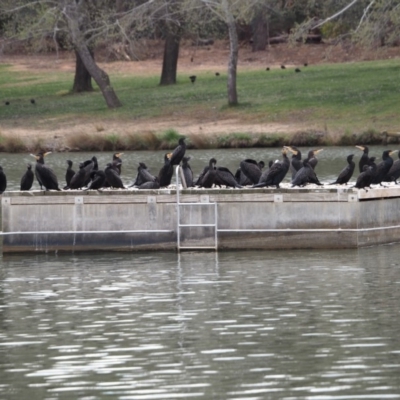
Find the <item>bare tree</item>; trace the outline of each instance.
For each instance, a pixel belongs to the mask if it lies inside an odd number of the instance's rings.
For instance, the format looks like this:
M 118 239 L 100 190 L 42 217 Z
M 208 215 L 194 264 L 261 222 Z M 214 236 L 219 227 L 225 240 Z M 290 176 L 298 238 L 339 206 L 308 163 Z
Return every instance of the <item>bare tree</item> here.
M 87 70 L 95 81 L 99 87 L 109 108 L 114 108 L 119 107 L 122 105 L 112 87 L 108 74 L 96 64 L 91 54 L 80 25 L 81 12 L 81 8 L 83 0 L 79 1 L 75 0 L 64 0 L 64 4 L 62 12 L 66 18 L 71 38 L 75 48 Z
M 228 102 L 228 106 L 235 106 L 238 104 L 237 83 L 237 68 L 239 52 L 239 44 L 236 24 L 238 20 L 248 20 L 250 16 L 250 11 L 259 0 L 254 0 L 245 2 L 238 0 L 200 0 L 203 5 L 207 7 L 217 18 L 225 22 L 227 27 L 229 36 L 230 50 L 228 64 L 228 78 L 227 82 Z

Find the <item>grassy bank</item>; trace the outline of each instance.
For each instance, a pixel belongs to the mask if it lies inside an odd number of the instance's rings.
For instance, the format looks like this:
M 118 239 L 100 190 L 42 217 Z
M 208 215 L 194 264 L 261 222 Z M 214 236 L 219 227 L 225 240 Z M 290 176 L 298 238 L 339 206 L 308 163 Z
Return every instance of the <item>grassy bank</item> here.
M 124 74 L 111 74 L 111 81 L 124 106 L 115 110 L 108 110 L 99 91 L 77 95 L 68 94 L 74 76 L 63 71 L 29 72 L 16 71 L 9 65 L 0 65 L 0 151 L 24 151 L 47 147 L 47 142 L 37 135 L 29 141 L 8 133 L 15 127 L 25 127 L 32 130 L 45 128 L 50 131 L 61 124 L 68 126 L 91 121 L 94 127 L 93 133 L 74 134 L 66 137 L 64 145 L 69 148 L 82 150 L 147 149 L 169 148 L 175 146 L 177 134 L 186 134 L 182 129 L 178 131 L 172 129 L 159 132 L 151 129 L 141 133 L 126 131 L 122 134 L 104 129 L 104 121 L 119 123 L 130 121 L 154 121 L 168 119 L 205 121 L 234 118 L 245 123 L 257 124 L 278 123 L 296 125 L 303 127 L 295 132 L 259 133 L 238 130 L 218 136 L 197 134 L 190 136 L 190 146 L 200 148 L 221 147 L 278 146 L 283 144 L 306 145 L 346 145 L 360 143 L 381 143 L 380 132 L 385 130 L 400 131 L 400 115 L 398 108 L 400 97 L 400 60 L 381 61 L 301 67 L 301 72 L 295 73 L 294 68 L 251 71 L 238 71 L 239 106 L 232 108 L 226 107 L 226 77 L 223 71 L 217 77 L 214 71 L 196 73 L 197 77 L 195 84 L 191 84 L 187 74 L 181 73 L 175 86 L 158 87 L 159 76 L 128 76 Z

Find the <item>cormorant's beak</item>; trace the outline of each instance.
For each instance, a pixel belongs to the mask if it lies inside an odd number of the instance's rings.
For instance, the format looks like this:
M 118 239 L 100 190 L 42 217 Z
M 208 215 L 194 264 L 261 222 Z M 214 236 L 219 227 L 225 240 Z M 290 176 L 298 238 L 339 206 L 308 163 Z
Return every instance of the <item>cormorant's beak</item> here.
M 317 154 L 323 151 L 323 149 L 317 149 L 319 150 L 314 150 L 314 154 Z
M 391 155 L 396 153 L 400 150 L 392 150 L 394 151 L 390 151 L 389 155 L 391 156 Z
M 32 154 L 29 155 L 33 157 L 37 160 L 40 158 L 36 155 Z
M 354 146 L 362 151 L 363 151 L 366 149 L 362 146 L 355 145 L 357 146 Z
M 166 155 L 169 160 L 171 159 L 173 153 L 169 153 Z
M 47 152 L 43 154 L 43 158 L 44 157 L 52 153 L 51 151 L 49 152 Z
M 292 153 L 296 155 L 298 154 L 298 151 L 297 151 L 293 149 L 289 146 L 284 146 L 284 148 L 288 150 Z
M 116 156 L 119 157 L 123 155 L 125 153 L 116 153 Z

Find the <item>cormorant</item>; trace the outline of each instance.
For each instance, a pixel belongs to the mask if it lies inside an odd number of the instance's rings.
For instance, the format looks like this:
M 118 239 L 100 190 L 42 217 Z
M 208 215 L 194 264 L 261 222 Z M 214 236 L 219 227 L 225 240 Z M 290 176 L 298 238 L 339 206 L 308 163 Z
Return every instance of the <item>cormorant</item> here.
M 221 186 L 222 185 L 230 187 L 238 188 L 242 188 L 243 186 L 238 183 L 235 178 L 231 171 L 228 168 L 224 167 L 217 167 L 216 170 L 216 175 L 214 180 L 214 184 L 217 185 Z
M 188 188 L 193 187 L 193 173 L 189 163 L 188 163 L 191 158 L 192 157 L 183 157 L 182 162 L 182 172 L 185 179 L 186 187 Z
M 7 184 L 7 179 L 2 167 L 1 165 L 0 167 L 0 194 L 1 194 L 6 190 Z
M 361 157 L 359 161 L 359 171 L 360 173 L 364 172 L 364 166 L 367 165 L 368 167 L 369 163 L 369 148 L 366 146 L 356 145 L 355 147 L 363 151 L 363 155 Z
M 100 189 L 105 186 L 104 185 L 106 181 L 106 179 L 105 172 L 101 170 L 93 170 L 90 174 L 91 181 L 87 189 L 88 190 L 96 190 Z
M 294 178 L 291 183 L 292 183 L 292 187 L 297 186 L 304 186 L 309 183 L 313 183 L 318 185 L 322 185 L 318 179 L 313 169 L 309 164 L 308 158 L 303 161 L 303 166 L 296 174 Z
M 193 85 L 196 79 L 196 76 L 194 75 L 190 76 L 189 78 L 192 83 Z
M 347 157 L 347 161 L 348 165 L 341 171 L 338 177 L 335 182 L 329 183 L 332 184 L 347 184 L 351 178 L 353 174 L 355 167 L 355 163 L 353 160 L 354 154 L 352 154 Z
M 238 175 L 237 178 L 238 183 L 242 185 L 249 185 L 256 184 L 259 182 L 262 172 L 261 168 L 259 163 L 252 159 L 245 159 L 240 162 L 240 174 L 236 173 L 235 176 Z
M 145 163 L 141 162 L 139 162 L 138 173 L 138 177 L 137 181 L 136 186 L 141 186 L 143 183 L 148 182 L 154 182 L 156 179 L 156 177 L 151 174 L 148 169 Z
M 66 186 L 64 189 L 68 188 L 71 180 L 74 175 L 75 175 L 75 171 L 73 170 L 72 169 L 73 163 L 71 160 L 67 160 L 66 162 L 68 166 L 66 171 L 65 178 L 66 182 Z
M 34 174 L 32 170 L 32 167 L 30 163 L 27 164 L 27 169 L 21 179 L 20 186 L 20 190 L 23 191 L 29 191 L 31 188 L 33 184 L 34 178 Z
M 290 166 L 290 162 L 287 156 L 287 148 L 283 146 L 282 153 L 283 160 L 274 162 L 271 167 L 261 175 L 259 182 L 252 187 L 257 187 L 276 186 L 278 189 L 281 182 L 282 182 L 286 175 L 288 171 Z
M 141 184 L 138 188 L 139 189 L 159 189 L 160 187 L 159 181 L 157 176 L 156 176 L 154 181 L 148 181 Z
M 211 188 L 214 183 L 217 173 L 216 169 L 215 168 L 216 162 L 217 162 L 215 158 L 211 158 L 209 162 L 209 166 L 205 167 L 203 171 L 196 182 L 196 185 L 206 188 Z
M 85 186 L 85 181 L 86 175 L 85 166 L 84 162 L 79 164 L 79 169 L 74 175 L 71 179 L 69 186 L 69 189 L 79 189 Z
M 161 168 L 158 175 L 159 186 L 162 187 L 166 187 L 170 185 L 171 183 L 172 178 L 173 174 L 173 168 L 170 164 L 170 159 L 172 155 L 172 153 L 165 153 L 164 158 L 164 164 Z
M 298 73 L 302 71 L 298 68 L 295 68 L 295 72 Z
M 391 168 L 394 162 L 391 156 L 393 154 L 399 151 L 397 150 L 384 150 L 382 156 L 382 160 L 377 166 L 374 176 L 372 180 L 372 184 L 381 184 L 384 179 Z
M 292 179 L 294 179 L 294 177 L 299 169 L 303 167 L 303 164 L 301 160 L 302 156 L 302 155 L 299 149 L 295 146 L 287 146 L 287 149 L 293 154 L 291 159 L 290 166 L 290 170 L 292 174 Z
M 389 182 L 394 181 L 397 185 L 397 179 L 399 179 L 400 177 L 400 151 L 398 154 L 399 159 L 395 161 L 387 174 L 384 180 L 385 181 Z
M 370 187 L 371 184 L 374 176 L 375 175 L 377 166 L 373 161 L 371 165 L 364 165 L 364 169 L 362 173 L 357 177 L 356 183 L 353 187 L 360 189 L 365 189 L 366 187 Z
M 178 165 L 179 165 L 183 158 L 185 154 L 186 150 L 185 138 L 181 137 L 178 142 L 178 145 L 173 151 L 169 161 L 171 166 Z
M 97 158 L 98 157 L 94 156 L 89 160 L 87 160 L 83 163 L 85 172 L 84 186 L 86 186 L 90 183 L 91 179 L 91 172 L 97 170 L 98 170 L 98 165 Z
M 320 149 L 316 150 L 310 150 L 308 153 L 307 160 L 308 158 L 308 164 L 313 168 L 311 169 L 315 169 L 316 166 L 318 162 L 318 158 L 316 156 L 319 152 L 323 151 L 323 149 Z
M 113 156 L 112 163 L 112 167 L 116 170 L 117 170 L 119 175 L 121 175 L 121 169 L 122 161 L 121 156 L 125 153 L 114 153 Z M 96 160 L 96 165 L 97 163 L 97 158 Z M 94 169 L 96 169 L 95 167 Z M 93 158 L 92 159 L 93 161 Z
M 39 153 L 36 155 L 31 154 L 31 156 L 35 157 L 36 159 L 35 171 L 35 175 L 39 183 L 41 189 L 42 191 L 44 186 L 46 190 L 56 190 L 60 191 L 57 178 L 53 170 L 44 163 L 44 157 L 52 152 L 47 152 L 45 153 Z
M 106 179 L 110 186 L 111 187 L 116 188 L 120 188 L 125 189 L 125 188 L 119 175 L 115 169 L 113 167 L 111 163 L 108 163 L 104 171 Z
M 31 98 L 33 99 L 30 99 L 30 103 L 32 104 L 36 104 L 36 103 L 35 99 Z
M 285 65 L 282 64 L 281 67 L 281 69 L 286 69 Z

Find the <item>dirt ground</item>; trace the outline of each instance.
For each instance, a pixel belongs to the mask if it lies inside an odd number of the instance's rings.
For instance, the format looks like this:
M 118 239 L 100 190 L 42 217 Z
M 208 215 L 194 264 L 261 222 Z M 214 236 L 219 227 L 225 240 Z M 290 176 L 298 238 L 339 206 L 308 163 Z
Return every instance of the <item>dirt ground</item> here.
M 346 44 L 301 44 L 295 45 L 283 44 L 270 46 L 266 51 L 252 52 L 250 45 L 241 45 L 239 56 L 238 71 L 246 69 L 279 68 L 282 63 L 288 68 L 313 64 L 347 62 L 393 58 L 400 57 L 400 47 L 372 49 L 365 49 Z M 236 119 L 226 119 L 207 121 L 174 116 L 166 120 L 158 121 L 111 122 L 106 120 L 100 121 L 105 133 L 110 132 L 121 134 L 125 132 L 136 133 L 149 131 L 160 132 L 172 128 L 185 135 L 197 134 L 220 135 L 234 132 L 261 133 L 293 133 L 303 129 L 315 129 L 315 127 L 300 124 L 295 121 L 289 124 L 270 123 L 254 124 Z M 184 42 L 181 47 L 177 74 L 190 74 L 205 70 L 218 72 L 226 70 L 229 51 L 228 41 L 220 41 L 210 46 L 196 47 Z M 109 61 L 115 58 L 116 50 L 111 52 L 107 51 L 97 57 L 100 66 L 108 73 L 133 74 L 138 75 L 161 74 L 163 49 L 161 43 L 148 42 L 144 48 L 141 61 Z M 41 128 L 32 129 L 28 126 L 0 127 L 2 135 L 16 135 L 25 139 L 31 137 L 65 141 L 69 135 L 86 133 L 91 134 L 96 133 L 95 126 L 99 124 L 98 120 L 83 119 L 78 122 L 74 121 L 60 123 L 57 128 L 46 129 L 47 124 L 40 124 Z M 62 70 L 74 73 L 75 63 L 74 54 L 62 52 L 58 54 L 25 56 L 0 54 L 0 63 L 8 63 L 18 70 L 41 71 Z

